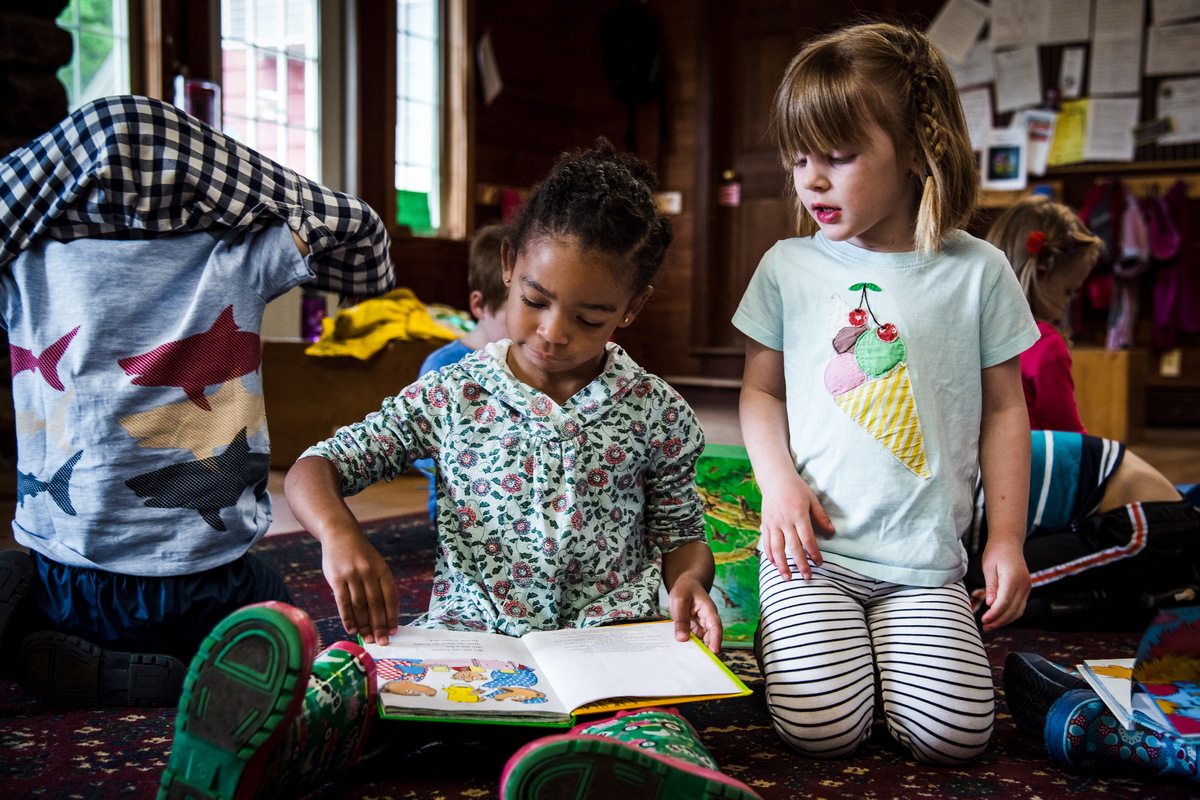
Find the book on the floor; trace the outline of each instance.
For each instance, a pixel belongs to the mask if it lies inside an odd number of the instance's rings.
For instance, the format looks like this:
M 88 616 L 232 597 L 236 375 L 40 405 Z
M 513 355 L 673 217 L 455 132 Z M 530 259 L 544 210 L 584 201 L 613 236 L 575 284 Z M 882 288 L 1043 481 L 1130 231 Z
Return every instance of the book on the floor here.
M 1111 712 L 1130 730 L 1139 724 L 1165 731 L 1189 742 L 1200 742 L 1200 605 L 1161 610 L 1143 634 L 1134 658 L 1088 660 L 1078 667 L 1081 674 L 1103 700 Z
M 715 576 L 710 593 L 723 623 L 722 648 L 751 648 L 758 621 L 759 603 L 759 561 L 757 543 L 760 536 L 762 495 L 754 477 L 746 447 L 709 442 L 699 458 L 696 469 L 696 485 L 703 501 L 708 542 L 715 559 Z M 660 594 L 660 605 L 666 614 L 667 598 L 665 588 Z
M 746 695 L 751 691 L 694 636 L 687 643 L 674 640 L 674 624 L 669 621 L 536 632 L 517 638 L 497 634 L 403 628 L 384 645 L 363 645 L 375 660 L 379 681 L 380 715 L 385 718 L 567 726 L 575 716 L 648 705 L 661 705 Z

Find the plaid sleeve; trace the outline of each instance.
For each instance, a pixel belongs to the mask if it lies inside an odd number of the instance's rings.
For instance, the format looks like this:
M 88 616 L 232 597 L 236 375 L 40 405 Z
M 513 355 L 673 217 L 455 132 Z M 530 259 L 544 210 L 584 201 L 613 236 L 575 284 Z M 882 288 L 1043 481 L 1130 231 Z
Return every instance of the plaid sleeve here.
M 254 230 L 281 219 L 309 245 L 316 288 L 343 294 L 366 296 L 383 294 L 394 286 L 394 273 L 388 258 L 388 237 L 381 218 L 363 201 L 326 188 L 265 157 L 167 103 L 146 97 L 120 96 L 89 102 L 43 135 L 0 160 L 0 238 L 0 267 L 17 257 L 38 235 L 64 241 L 80 238 L 148 238 L 164 234 L 219 228 Z

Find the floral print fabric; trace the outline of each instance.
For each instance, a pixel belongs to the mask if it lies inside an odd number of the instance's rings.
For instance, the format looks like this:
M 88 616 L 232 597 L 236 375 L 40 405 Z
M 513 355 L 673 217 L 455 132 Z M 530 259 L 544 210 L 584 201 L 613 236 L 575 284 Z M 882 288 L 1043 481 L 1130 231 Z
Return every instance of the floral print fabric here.
M 602 374 L 560 407 L 547 396 L 518 381 L 506 367 L 507 339 L 470 355 L 451 367 L 423 376 L 362 421 L 346 427 L 303 454 L 331 459 L 342 475 L 342 494 L 351 495 L 380 480 L 393 480 L 418 458 L 431 458 L 435 463 L 440 552 L 428 612 L 412 624 L 420 627 L 483 630 L 518 636 L 531 631 L 593 625 L 624 619 L 657 618 L 662 554 L 686 543 L 705 540 L 703 509 L 694 481 L 696 463 L 705 441 L 692 409 L 667 383 L 642 369 L 612 342 Z

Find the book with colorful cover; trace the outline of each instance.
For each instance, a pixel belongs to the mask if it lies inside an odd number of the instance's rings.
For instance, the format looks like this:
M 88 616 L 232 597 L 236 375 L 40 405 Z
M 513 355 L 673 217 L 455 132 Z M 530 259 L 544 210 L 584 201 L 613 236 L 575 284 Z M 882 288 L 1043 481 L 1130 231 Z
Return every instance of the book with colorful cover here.
M 667 705 L 750 694 L 750 690 L 694 636 L 686 643 L 674 639 L 674 622 L 668 621 L 536 632 L 518 638 L 495 634 L 402 627 L 387 645 L 363 644 L 376 662 L 381 716 L 385 718 L 557 726 L 570 726 L 576 715 L 600 713 L 648 705 Z
M 709 443 L 697 463 L 696 483 L 704 504 L 707 534 L 716 564 L 714 584 L 710 593 L 721 617 L 724 630 L 722 647 L 751 647 L 759 613 L 759 558 L 756 547 L 760 534 L 762 497 L 745 447 Z
M 1078 667 L 1081 674 L 1105 702 L 1109 709 L 1129 729 L 1142 724 L 1170 733 L 1185 741 L 1200 743 L 1200 605 L 1161 610 L 1144 633 L 1134 658 L 1088 660 Z

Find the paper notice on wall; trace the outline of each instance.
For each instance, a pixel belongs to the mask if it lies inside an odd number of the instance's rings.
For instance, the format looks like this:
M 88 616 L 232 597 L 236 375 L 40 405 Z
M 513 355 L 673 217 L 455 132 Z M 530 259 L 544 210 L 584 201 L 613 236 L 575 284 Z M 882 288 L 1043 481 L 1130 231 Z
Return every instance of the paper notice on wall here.
M 1152 15 L 1154 24 L 1158 25 L 1184 21 L 1200 17 L 1200 0 L 1153 0 L 1152 9 Z
M 996 78 L 995 82 L 996 96 L 996 110 L 1001 113 L 1024 107 L 1040 105 L 1042 99 L 1040 79 L 1039 52 L 1037 46 L 1027 46 L 1012 50 L 995 52 Z
M 1045 3 L 1045 25 L 1040 44 L 1056 44 L 1086 41 L 1090 38 L 1092 4 L 1091 0 L 1056 0 Z
M 969 52 L 965 60 L 961 62 L 946 61 L 958 87 L 968 87 L 993 82 L 995 75 L 994 57 L 990 41 L 986 39 L 977 40 Z
M 958 62 L 964 61 L 984 25 L 990 17 L 990 8 L 977 0 L 948 0 L 935 17 L 926 33 L 927 37 L 943 54 L 948 60 Z
M 1086 48 L 1082 47 L 1065 47 L 1062 51 L 1059 79 L 1059 88 L 1062 98 L 1076 98 L 1080 96 L 1082 89 Z
M 1029 175 L 1044 176 L 1056 126 L 1057 114 L 1053 111 L 1037 109 L 1019 112 L 1014 117 L 1012 128 L 1025 128 L 1029 143 L 1027 162 Z
M 1133 161 L 1135 147 L 1133 129 L 1137 125 L 1140 101 L 1138 97 L 1123 98 L 1091 98 L 1085 133 L 1083 156 L 1085 161 Z
M 1186 24 L 1153 26 L 1148 30 L 1147 41 L 1146 75 L 1165 75 L 1200 72 L 1200 21 Z
M 1047 162 L 1048 166 L 1059 166 L 1083 162 L 1084 143 L 1089 105 L 1089 100 L 1085 99 L 1064 102 L 1061 105 Z
M 1144 0 L 1096 0 L 1089 89 L 1091 95 L 1128 94 L 1140 91 L 1140 71 L 1144 8 Z
M 983 150 L 987 132 L 992 126 L 993 117 L 990 90 L 986 87 L 960 92 L 960 97 L 973 151 Z
M 1001 48 L 1025 45 L 1037 45 L 1042 37 L 1047 12 L 1045 0 L 992 0 L 991 7 L 990 37 L 995 48 Z
M 1174 145 L 1200 141 L 1200 78 L 1161 81 L 1156 97 L 1157 104 L 1156 115 L 1160 118 L 1172 118 L 1175 132 L 1157 139 L 1159 145 Z

